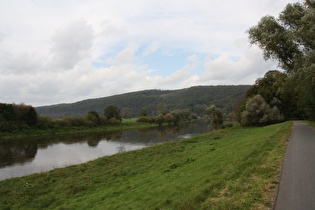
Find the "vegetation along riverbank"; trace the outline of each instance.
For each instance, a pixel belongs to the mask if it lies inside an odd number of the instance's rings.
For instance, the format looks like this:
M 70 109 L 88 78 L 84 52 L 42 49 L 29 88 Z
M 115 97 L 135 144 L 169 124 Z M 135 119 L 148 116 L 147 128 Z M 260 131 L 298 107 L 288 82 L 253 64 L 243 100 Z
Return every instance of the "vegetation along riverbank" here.
M 138 150 L 101 158 L 87 163 L 23 177 L 5 180 L 0 182 L 0 205 L 2 209 L 11 208 L 40 209 L 45 208 L 61 208 L 84 209 L 92 207 L 98 209 L 224 209 L 236 209 L 267 208 L 272 207 L 276 193 L 276 188 L 279 180 L 282 158 L 285 151 L 286 143 L 291 131 L 292 123 L 286 122 L 263 127 L 248 128 L 234 127 L 209 133 L 183 140 L 158 145 Z
M 47 129 L 26 129 L 13 132 L 0 132 L 0 141 L 3 140 L 9 140 L 11 139 L 16 140 L 16 138 L 23 137 L 31 136 L 64 135 L 69 135 L 81 133 L 93 133 L 109 131 L 125 130 L 132 129 L 140 129 L 144 128 L 155 127 L 159 125 L 157 124 L 136 122 L 136 118 L 132 119 L 126 119 L 122 120 L 122 122 L 118 124 L 105 125 L 93 126 L 72 126 L 45 128 Z

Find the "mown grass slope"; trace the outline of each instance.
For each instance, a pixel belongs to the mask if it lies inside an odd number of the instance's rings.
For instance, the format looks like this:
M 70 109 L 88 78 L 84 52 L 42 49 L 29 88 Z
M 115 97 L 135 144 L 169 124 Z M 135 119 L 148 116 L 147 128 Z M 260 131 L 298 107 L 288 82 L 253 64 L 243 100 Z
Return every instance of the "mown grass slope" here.
M 44 209 L 42 208 L 71 209 L 186 209 L 236 209 L 265 208 L 272 207 L 275 196 L 280 174 L 280 169 L 287 139 L 291 131 L 292 122 L 290 122 L 257 128 L 232 128 L 218 131 L 179 141 L 162 144 L 138 150 L 101 158 L 88 163 L 19 178 L 0 181 L 0 209 L 10 208 Z

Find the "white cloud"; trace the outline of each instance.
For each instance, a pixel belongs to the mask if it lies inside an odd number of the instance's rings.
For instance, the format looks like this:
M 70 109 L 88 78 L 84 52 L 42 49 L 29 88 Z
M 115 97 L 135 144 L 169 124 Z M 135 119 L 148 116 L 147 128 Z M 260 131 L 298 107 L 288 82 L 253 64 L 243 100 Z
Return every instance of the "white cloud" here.
M 6 53 L 2 53 L 1 66 L 0 73 L 5 74 L 28 74 L 33 73 L 37 71 L 41 68 L 43 68 L 43 63 L 42 65 L 41 60 L 37 59 L 35 54 L 22 53 L 14 54 L 8 52 Z
M 133 44 L 130 44 L 130 45 L 118 53 L 115 57 L 116 58 L 108 58 L 105 62 L 115 66 L 119 66 L 121 65 L 133 63 L 134 58 L 136 50 L 138 49 L 137 45 Z
M 266 71 L 276 68 L 275 62 L 270 61 L 266 62 L 263 58 L 261 50 L 255 47 L 247 48 L 240 59 L 234 59 L 229 54 L 222 55 L 215 59 L 210 56 L 205 57 L 204 64 L 205 71 L 199 76 L 194 75 L 193 78 L 188 79 L 192 84 L 190 85 L 205 84 L 211 84 L 215 85 L 224 84 L 226 85 L 231 84 L 252 84 L 258 77 L 262 77 Z
M 84 19 L 80 19 L 71 22 L 71 23 L 63 25 L 57 29 L 55 33 L 52 37 L 53 45 L 51 49 L 51 53 L 53 54 L 53 58 L 50 65 L 56 68 L 59 68 L 67 70 L 71 69 L 79 62 L 83 59 L 89 58 L 89 52 L 92 46 L 93 42 L 93 30 L 91 26 L 87 24 Z
M 212 0 L 180 1 L 135 0 L 131 4 L 120 0 L 114 1 L 93 0 L 89 1 L 35 1 L 13 0 L 0 2 L 0 90 L 1 102 L 23 102 L 35 105 L 50 104 L 75 101 L 88 98 L 105 96 L 132 91 L 156 88 L 161 89 L 181 88 L 196 85 L 237 84 L 252 84 L 257 77 L 261 77 L 265 72 L 274 67 L 274 62 L 265 62 L 262 58 L 261 51 L 254 47 L 249 49 L 248 45 L 246 30 L 257 23 L 262 16 L 267 14 L 276 15 L 283 9 L 286 4 L 295 0 L 264 1 L 258 0 L 216 1 Z M 177 55 L 183 56 L 173 62 L 180 62 L 176 68 L 167 67 L 161 58 Z M 154 59 L 154 70 L 149 68 Z

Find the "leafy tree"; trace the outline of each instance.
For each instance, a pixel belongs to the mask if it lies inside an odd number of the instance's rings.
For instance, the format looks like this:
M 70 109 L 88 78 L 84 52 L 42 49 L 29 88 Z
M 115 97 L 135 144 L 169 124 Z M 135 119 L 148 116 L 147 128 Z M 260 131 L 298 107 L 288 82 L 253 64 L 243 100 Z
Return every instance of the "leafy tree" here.
M 155 118 L 155 122 L 159 124 L 160 127 L 165 121 L 165 117 L 164 119 L 163 115 L 160 115 Z
M 241 118 L 241 114 L 245 109 L 247 101 L 257 95 L 259 95 L 263 97 L 267 104 L 269 104 L 272 109 L 275 105 L 283 115 L 284 115 L 285 119 L 293 119 L 302 118 L 302 114 L 298 110 L 297 96 L 297 92 L 295 89 L 293 84 L 295 83 L 290 76 L 285 73 L 275 70 L 271 70 L 266 73 L 263 78 L 257 79 L 255 83 L 247 92 L 244 99 L 243 99 L 241 107 L 238 111 L 239 121 Z
M 221 110 L 222 109 L 217 108 L 215 105 L 211 105 L 210 107 L 206 109 L 206 112 L 209 116 L 211 120 L 211 125 L 216 129 L 223 124 L 223 114 Z
M 280 66 L 292 77 L 292 81 L 297 81 L 293 84 L 298 97 L 298 108 L 305 113 L 308 118 L 315 120 L 315 68 L 314 64 L 315 56 L 315 44 L 314 40 L 315 34 L 315 4 L 314 0 L 305 0 L 301 3 L 288 4 L 277 19 L 272 16 L 264 16 L 257 25 L 249 29 L 249 37 L 251 44 L 257 44 L 263 51 L 265 59 L 272 59 L 277 60 Z
M 37 122 L 37 114 L 34 108 L 31 106 L 23 104 L 6 104 L 0 103 L 0 130 L 5 131 L 11 131 L 19 129 L 27 128 L 30 126 L 35 126 Z
M 268 105 L 262 96 L 258 95 L 256 95 L 256 96 L 247 102 L 245 111 L 242 113 L 242 117 L 241 124 L 244 126 L 255 126 L 266 125 L 282 121 L 284 119 L 282 115 L 280 113 L 277 107 L 275 106 L 272 108 Z
M 166 105 L 162 102 L 158 104 L 157 107 L 157 115 L 161 114 L 164 115 L 168 114 L 169 112 L 169 111 L 166 106 Z
M 132 110 L 130 108 L 126 107 L 125 107 L 121 109 L 121 114 L 122 118 L 129 119 L 132 117 Z
M 12 121 L 14 118 L 14 112 L 12 104 L 10 104 L 0 103 L 0 120 L 2 117 L 2 120 L 8 121 Z
M 148 116 L 148 115 L 145 109 L 141 109 L 140 112 L 140 117 L 143 117 Z
M 122 119 L 120 115 L 120 111 L 117 106 L 111 105 L 107 106 L 104 110 L 104 115 L 107 120 L 112 119 L 112 118 L 121 121 Z
M 92 122 L 96 125 L 99 125 L 100 123 L 100 117 L 98 113 L 99 112 L 93 111 L 89 111 L 86 117 L 87 119 L 88 120 Z
M 29 106 L 29 108 L 26 114 L 26 121 L 29 126 L 33 126 L 36 125 L 38 118 L 37 114 L 34 108 L 35 107 Z
M 34 108 L 31 106 L 23 104 L 13 104 L 14 115 L 15 121 L 23 124 L 24 123 L 25 123 L 30 126 L 34 126 L 36 124 L 37 120 L 37 114 Z
M 178 123 L 176 118 L 172 113 L 168 113 L 168 114 L 163 115 L 165 116 L 161 115 L 164 117 L 164 121 L 170 125 L 173 124 L 177 124 Z

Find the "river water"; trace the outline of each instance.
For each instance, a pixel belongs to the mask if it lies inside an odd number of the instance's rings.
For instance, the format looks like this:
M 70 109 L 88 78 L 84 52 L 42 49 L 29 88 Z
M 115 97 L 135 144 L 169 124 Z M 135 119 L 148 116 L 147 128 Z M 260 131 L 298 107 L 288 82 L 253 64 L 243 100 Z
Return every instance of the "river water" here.
M 197 122 L 178 127 L 173 126 L 159 127 L 147 129 L 137 129 L 124 131 L 79 135 L 63 137 L 51 137 L 23 138 L 12 140 L 5 142 L 0 142 L 0 180 L 27 175 L 34 173 L 48 171 L 53 169 L 86 162 L 104 156 L 112 155 L 117 153 L 139 149 L 161 143 L 187 138 L 210 131 L 209 123 L 206 121 L 197 121 Z

